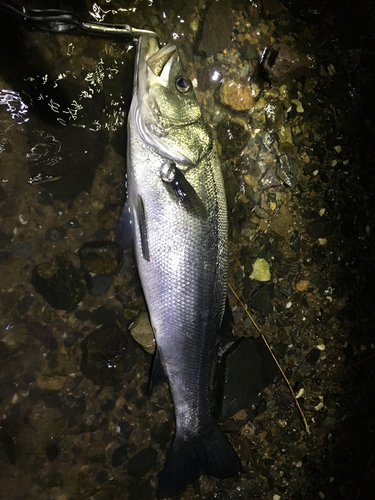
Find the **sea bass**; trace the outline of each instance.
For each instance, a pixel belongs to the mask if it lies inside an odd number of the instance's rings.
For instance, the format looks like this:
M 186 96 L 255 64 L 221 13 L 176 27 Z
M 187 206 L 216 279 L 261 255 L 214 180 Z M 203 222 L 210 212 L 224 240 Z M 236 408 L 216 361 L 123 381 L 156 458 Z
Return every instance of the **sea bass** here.
M 153 387 L 165 380 L 169 381 L 175 412 L 175 436 L 159 479 L 157 498 L 163 498 L 179 494 L 202 473 L 220 478 L 232 476 L 243 470 L 238 456 L 213 419 L 210 406 L 210 383 L 213 352 L 224 313 L 227 290 L 227 217 L 226 200 L 220 163 L 211 130 L 204 120 L 190 80 L 186 75 L 176 45 L 169 44 L 159 49 L 157 39 L 151 36 L 141 36 L 138 44 L 132 101 L 128 119 L 127 176 L 128 198 L 120 222 L 117 240 L 123 243 L 129 222 L 132 226 L 133 240 L 138 269 L 157 346 L 151 381 Z

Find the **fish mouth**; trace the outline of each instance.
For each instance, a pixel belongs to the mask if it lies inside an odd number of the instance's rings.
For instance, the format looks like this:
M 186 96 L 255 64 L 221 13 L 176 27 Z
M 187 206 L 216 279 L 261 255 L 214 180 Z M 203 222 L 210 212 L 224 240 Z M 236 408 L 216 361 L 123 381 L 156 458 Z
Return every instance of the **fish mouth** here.
M 137 54 L 135 86 L 138 98 L 140 104 L 147 98 L 151 85 L 155 82 L 164 86 L 168 86 L 169 80 L 170 72 L 177 49 L 176 45 L 170 43 L 160 48 L 156 37 L 147 35 L 143 35 L 139 38 Z

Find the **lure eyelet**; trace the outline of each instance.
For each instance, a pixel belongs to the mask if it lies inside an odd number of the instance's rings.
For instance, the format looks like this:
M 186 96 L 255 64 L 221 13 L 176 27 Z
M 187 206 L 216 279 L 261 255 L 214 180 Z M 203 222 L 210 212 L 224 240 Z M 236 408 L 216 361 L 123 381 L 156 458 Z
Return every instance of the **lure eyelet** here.
M 188 77 L 179 75 L 181 76 L 179 76 L 177 77 L 175 82 L 177 90 L 182 93 L 186 93 L 190 91 L 192 87 L 192 83 Z

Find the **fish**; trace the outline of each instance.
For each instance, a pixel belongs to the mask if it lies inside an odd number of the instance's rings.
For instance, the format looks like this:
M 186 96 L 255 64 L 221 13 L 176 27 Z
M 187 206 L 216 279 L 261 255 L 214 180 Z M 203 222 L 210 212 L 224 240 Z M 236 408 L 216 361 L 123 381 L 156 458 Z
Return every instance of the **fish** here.
M 227 273 L 228 223 L 225 190 L 218 152 L 211 129 L 204 119 L 191 82 L 185 71 L 177 46 L 172 42 L 159 48 L 157 37 L 142 35 L 138 42 L 135 66 L 133 95 L 128 117 L 127 134 L 127 200 L 120 218 L 115 240 L 126 248 L 130 243 L 130 233 L 133 242 L 137 266 L 156 342 L 156 350 L 150 382 L 151 390 L 165 381 L 169 382 L 175 414 L 175 434 L 159 479 L 156 495 L 159 499 L 180 494 L 203 474 L 219 478 L 233 477 L 242 471 L 242 464 L 236 452 L 213 418 L 210 403 L 212 361 L 224 314 L 227 295 Z

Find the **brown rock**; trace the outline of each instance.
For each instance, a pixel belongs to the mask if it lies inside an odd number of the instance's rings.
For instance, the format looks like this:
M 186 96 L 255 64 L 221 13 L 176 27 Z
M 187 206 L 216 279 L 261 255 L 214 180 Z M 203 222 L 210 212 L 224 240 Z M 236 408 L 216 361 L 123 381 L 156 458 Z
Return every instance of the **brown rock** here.
M 309 288 L 310 284 L 310 281 L 306 280 L 300 280 L 296 285 L 296 289 L 301 292 L 304 291 L 305 291 Z
M 251 108 L 253 103 L 253 100 L 260 91 L 257 89 L 251 88 L 248 83 L 245 84 L 238 80 L 227 79 L 223 83 L 220 90 L 220 96 L 222 103 L 230 107 L 235 110 L 241 111 L 242 110 L 247 110 Z
M 289 209 L 286 205 L 282 205 L 278 213 L 273 217 L 271 222 L 270 229 L 286 239 L 290 239 L 292 233 L 288 232 L 292 224 L 292 216 Z
M 316 65 L 316 60 L 314 56 L 309 54 L 304 54 L 285 44 L 275 43 L 267 49 L 261 65 L 267 79 L 274 85 L 280 85 L 298 77 L 311 75 L 315 71 Z
M 198 45 L 198 52 L 202 53 L 207 57 L 222 51 L 229 45 L 231 39 L 232 23 L 233 25 L 232 10 L 229 1 L 221 1 L 212 3 L 206 14 L 203 22 L 201 39 Z

